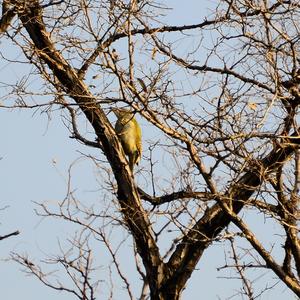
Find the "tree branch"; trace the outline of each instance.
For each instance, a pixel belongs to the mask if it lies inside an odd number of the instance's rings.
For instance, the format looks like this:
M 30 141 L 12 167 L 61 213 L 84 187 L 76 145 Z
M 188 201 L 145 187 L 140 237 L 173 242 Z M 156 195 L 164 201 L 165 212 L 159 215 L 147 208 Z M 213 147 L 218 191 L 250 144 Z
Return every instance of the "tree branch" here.
M 185 191 L 184 190 L 161 196 L 157 197 L 154 197 L 150 195 L 144 191 L 140 188 L 138 188 L 138 191 L 140 195 L 141 199 L 145 200 L 153 205 L 160 205 L 162 204 L 171 202 L 175 200 L 192 199 L 200 199 L 198 200 L 206 201 L 210 200 L 214 198 L 211 194 L 205 192 Z
M 12 236 L 15 236 L 20 234 L 20 231 L 15 231 L 13 232 L 3 236 L 0 236 L 0 240 L 2 240 L 8 238 Z
M 273 150 L 264 158 L 259 161 L 260 169 L 252 169 L 246 172 L 236 183 L 229 187 L 224 197 L 216 198 L 217 203 L 207 210 L 204 215 L 189 231 L 178 245 L 167 263 L 168 268 L 173 273 L 165 283 L 165 288 L 172 286 L 174 290 L 180 289 L 184 286 L 205 250 L 216 236 L 229 225 L 231 219 L 219 204 L 219 202 L 225 201 L 229 203 L 234 213 L 238 214 L 251 196 L 264 181 L 268 174 L 272 173 L 286 161 L 295 152 L 296 146 L 300 144 L 300 138 L 296 131 L 291 138 L 287 138 L 285 146 L 275 144 Z
M 0 20 L 0 33 L 2 33 L 6 31 L 15 15 L 16 15 L 15 9 L 10 0 L 3 0 L 2 5 L 2 16 Z
M 70 95 L 79 106 L 94 129 L 97 136 L 103 147 L 103 151 L 112 167 L 118 186 L 118 197 L 120 206 L 126 223 L 133 235 L 137 246 L 138 251 L 142 258 L 150 279 L 152 277 L 154 282 L 159 281 L 158 277 L 162 274 L 162 264 L 150 222 L 141 204 L 134 180 L 126 159 L 124 153 L 123 149 L 115 132 L 105 114 L 82 80 L 78 77 L 77 73 L 67 62 L 55 48 L 46 30 L 42 17 L 42 12 L 39 1 L 35 0 L 26 5 L 25 11 L 19 10 L 19 16 L 23 24 L 34 44 L 36 48 L 36 55 L 46 63 L 60 82 L 67 94 Z

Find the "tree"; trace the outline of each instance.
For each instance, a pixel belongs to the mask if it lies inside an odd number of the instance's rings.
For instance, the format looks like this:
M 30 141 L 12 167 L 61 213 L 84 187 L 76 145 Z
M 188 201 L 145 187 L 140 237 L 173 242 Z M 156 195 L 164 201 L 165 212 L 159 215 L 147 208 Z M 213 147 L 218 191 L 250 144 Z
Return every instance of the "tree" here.
M 130 288 L 128 275 L 120 270 L 117 256 L 102 224 L 107 219 L 115 221 L 111 225 L 121 225 L 131 235 L 137 256 L 137 269 L 143 281 L 142 299 L 179 299 L 191 276 L 205 252 L 216 241 L 220 241 L 231 248 L 231 263 L 227 261 L 223 268 L 235 268 L 242 285 L 241 293 L 251 300 L 266 289 L 255 291 L 247 273 L 251 269 L 268 269 L 296 295 L 300 297 L 300 257 L 298 232 L 299 160 L 298 106 L 300 102 L 299 1 L 235 0 L 220 1 L 212 13 L 197 23 L 173 25 L 163 23 L 163 14 L 169 12 L 163 4 L 147 0 L 135 1 L 21 1 L 4 1 L 10 12 L 10 26 L 5 34 L 21 50 L 28 63 L 33 64 L 44 85 L 44 97 L 40 95 L 35 104 L 30 103 L 26 89 L 16 86 L 12 93 L 19 99 L 13 107 L 29 108 L 60 107 L 68 112 L 72 137 L 89 147 L 97 148 L 106 158 L 99 163 L 105 185 L 113 202 L 116 197 L 118 212 L 100 213 L 82 206 L 72 199 L 72 193 L 61 204 L 57 212 L 50 211 L 45 204 L 40 204 L 40 215 L 60 217 L 81 227 L 81 235 L 74 238 L 72 245 L 79 253 L 75 258 L 69 259 L 66 251 L 62 257 L 50 262 L 61 263 L 76 286 L 73 290 L 50 282 L 40 268 L 18 253 L 12 256 L 44 283 L 56 289 L 68 291 L 81 299 L 96 299 L 95 285 L 90 280 L 92 248 L 88 242 L 91 237 L 102 241 L 110 252 L 117 271 L 127 287 L 129 298 L 136 297 Z M 160 136 L 155 140 L 144 140 L 144 166 L 132 172 L 107 114 L 114 106 L 127 106 Z M 259 237 L 247 222 L 247 217 L 254 212 L 257 219 L 272 223 L 282 235 L 273 242 L 273 237 Z M 4 10 L 1 24 L 4 32 L 8 26 L 6 14 Z M 84 122 L 88 122 L 93 134 L 83 134 Z M 165 252 L 165 243 L 172 231 L 171 243 Z M 168 158 L 164 169 L 161 158 L 164 154 Z M 139 180 L 143 175 L 145 179 L 144 187 Z M 239 243 L 246 245 L 242 250 Z

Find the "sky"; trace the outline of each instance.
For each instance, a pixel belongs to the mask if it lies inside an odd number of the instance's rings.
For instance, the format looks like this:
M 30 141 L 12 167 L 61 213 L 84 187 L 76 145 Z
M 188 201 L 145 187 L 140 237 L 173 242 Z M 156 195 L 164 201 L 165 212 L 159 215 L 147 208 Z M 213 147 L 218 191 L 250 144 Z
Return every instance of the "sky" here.
M 87 148 L 69 137 L 70 133 L 64 124 L 60 110 L 52 112 L 50 121 L 47 114 L 32 110 L 12 110 L 0 107 L 0 196 L 1 202 L 0 209 L 0 236 L 16 230 L 20 230 L 20 235 L 1 241 L 0 254 L 0 284 L 1 298 L 12 300 L 22 299 L 29 300 L 41 299 L 46 300 L 70 300 L 75 298 L 69 294 L 57 292 L 43 285 L 36 279 L 23 272 L 21 266 L 9 259 L 12 252 L 22 254 L 27 254 L 37 262 L 45 258 L 47 254 L 56 255 L 59 251 L 59 242 L 66 243 L 68 239 L 74 232 L 73 226 L 57 219 L 47 219 L 36 215 L 37 203 L 47 203 L 50 207 L 54 207 L 66 197 L 69 167 L 73 164 L 71 184 L 72 188 L 81 201 L 88 203 L 97 203 L 102 200 L 98 193 L 97 166 L 86 155 L 97 155 L 96 150 Z M 199 299 L 200 294 L 202 299 L 227 299 L 234 294 L 237 287 L 235 279 L 222 279 L 231 273 L 227 271 L 217 271 L 215 267 L 224 265 L 225 246 L 217 242 L 206 251 L 183 294 L 183 299 Z M 171 3 L 178 9 L 169 11 L 165 21 L 174 25 L 200 22 L 209 9 L 203 9 L 204 5 L 209 8 L 214 5 L 213 1 L 189 1 L 189 5 L 183 1 L 175 0 Z M 0 102 L 5 100 L 1 97 L 6 94 L 3 83 L 15 80 L 21 81 L 23 77 L 28 71 L 27 67 L 20 64 L 14 66 L 2 60 L 0 64 Z M 255 217 L 250 214 L 247 219 L 262 236 L 272 234 L 276 235 L 276 228 L 271 224 L 255 224 Z M 134 271 L 134 262 L 128 258 L 128 254 L 133 252 L 128 239 L 120 253 L 120 258 L 123 262 L 126 270 Z M 271 292 L 264 294 L 263 299 L 280 300 L 284 294 L 285 299 L 297 299 L 279 282 L 279 293 L 275 294 Z M 20 53 L 7 46 L 5 38 L 0 37 L 0 52 L 13 59 L 20 59 Z M 261 286 L 276 282 L 272 273 L 252 273 L 253 278 L 261 276 L 265 279 L 258 281 Z M 114 299 L 125 299 L 122 293 L 122 283 L 116 279 Z M 102 246 L 99 246 L 99 258 L 95 258 L 101 267 L 110 257 L 102 251 Z M 153 128 L 143 123 L 142 128 L 145 138 L 152 138 Z M 100 286 L 104 296 L 109 288 L 101 283 Z M 133 284 L 133 290 L 137 289 L 138 285 Z M 106 268 L 104 274 L 109 274 Z

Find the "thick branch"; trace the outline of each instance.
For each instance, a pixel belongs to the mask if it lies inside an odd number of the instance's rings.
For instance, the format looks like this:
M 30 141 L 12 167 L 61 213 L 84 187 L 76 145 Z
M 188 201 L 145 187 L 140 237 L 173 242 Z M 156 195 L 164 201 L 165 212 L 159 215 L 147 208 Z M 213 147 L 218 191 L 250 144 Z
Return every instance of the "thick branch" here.
M 196 266 L 205 249 L 210 245 L 212 241 L 231 221 L 227 214 L 218 203 L 214 204 L 204 215 L 185 236 L 177 247 L 173 254 L 170 258 L 168 264 L 169 270 L 173 273 L 165 283 L 165 288 L 169 290 L 171 285 L 174 291 L 182 289 Z M 275 145 L 274 149 L 263 159 L 259 161 L 257 165 L 260 165 L 260 170 L 253 169 L 248 171 L 240 178 L 238 182 L 229 187 L 225 195 L 231 202 L 232 209 L 235 214 L 238 214 L 251 196 L 263 182 L 267 174 L 273 172 L 291 156 L 295 150 L 295 143 L 300 144 L 300 139 L 295 131 L 293 138 L 287 140 L 288 144 L 285 148 L 279 145 Z M 226 201 L 226 197 L 222 197 L 217 201 Z
M 13 6 L 11 6 L 11 1 L 7 0 L 3 0 L 2 7 L 2 16 L 0 20 L 0 33 L 2 33 L 6 31 L 10 24 L 12 20 L 16 14 L 15 10 Z
M 134 236 L 138 251 L 142 258 L 145 266 L 150 277 L 152 276 L 154 281 L 156 280 L 161 266 L 161 262 L 158 249 L 154 239 L 154 235 L 148 218 L 141 205 L 139 196 L 129 167 L 121 145 L 109 121 L 101 108 L 82 80 L 78 77 L 76 72 L 55 48 L 46 31 L 42 16 L 42 12 L 38 1 L 31 1 L 26 7 L 24 12 L 19 13 L 20 18 L 36 48 L 36 54 L 48 65 L 63 87 L 66 93 L 70 95 L 82 110 L 94 129 L 97 136 L 102 145 L 104 153 L 112 167 L 116 179 L 118 184 L 118 197 L 120 206 L 126 223 Z
M 160 205 L 162 204 L 171 202 L 175 200 L 192 199 L 198 199 L 204 201 L 206 201 L 213 198 L 212 194 L 206 193 L 205 192 L 187 191 L 182 190 L 177 192 L 174 192 L 170 194 L 162 195 L 164 196 L 154 197 L 152 196 L 147 193 L 140 188 L 138 188 L 138 191 L 140 195 L 141 199 L 145 200 L 153 205 Z

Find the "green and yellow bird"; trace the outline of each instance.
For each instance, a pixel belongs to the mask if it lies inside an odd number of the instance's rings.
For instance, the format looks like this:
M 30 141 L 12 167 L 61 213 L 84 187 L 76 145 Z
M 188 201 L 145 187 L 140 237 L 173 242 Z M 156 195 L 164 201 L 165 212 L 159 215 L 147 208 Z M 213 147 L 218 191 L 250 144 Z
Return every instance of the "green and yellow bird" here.
M 135 165 L 140 161 L 142 152 L 142 134 L 141 129 L 138 123 L 134 117 L 134 113 L 129 110 L 121 108 L 113 108 L 112 110 L 117 117 L 117 121 L 115 125 L 115 130 L 121 142 L 123 149 L 129 160 L 129 165 L 132 172 Z

